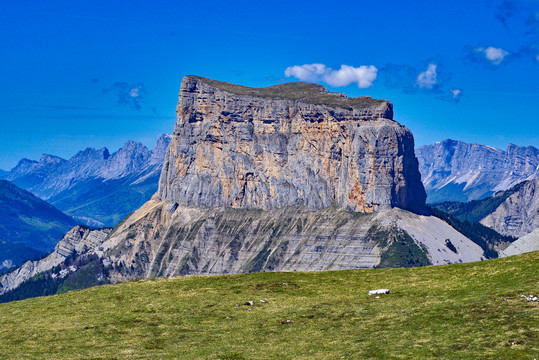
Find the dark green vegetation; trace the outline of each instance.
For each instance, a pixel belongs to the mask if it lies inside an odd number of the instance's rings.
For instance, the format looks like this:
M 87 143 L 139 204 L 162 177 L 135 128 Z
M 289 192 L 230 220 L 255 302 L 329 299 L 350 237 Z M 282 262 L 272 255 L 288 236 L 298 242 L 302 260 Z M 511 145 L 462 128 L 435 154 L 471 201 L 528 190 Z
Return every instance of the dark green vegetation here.
M 383 269 L 298 273 L 264 273 L 205 277 L 195 276 L 141 280 L 71 292 L 62 295 L 32 299 L 0 305 L 0 353 L 4 358 L 35 359 L 344 359 L 395 358 L 418 359 L 533 359 L 539 352 L 539 305 L 521 298 L 521 294 L 537 294 L 539 278 L 539 252 L 476 263 L 405 269 Z M 388 287 L 392 292 L 379 298 L 367 296 L 368 290 Z M 248 301 L 254 301 L 254 306 L 243 305 Z
M 108 274 L 107 268 L 103 266 L 102 261 L 95 255 L 77 257 L 74 255 L 69 257 L 60 265 L 55 267 L 49 271 L 44 272 L 34 276 L 24 282 L 18 287 L 0 296 L 0 303 L 7 302 L 41 296 L 46 296 L 65 293 L 72 290 L 83 289 L 90 287 L 110 283 L 106 279 Z M 74 272 L 70 271 L 70 266 L 81 270 Z M 62 272 L 66 273 L 63 276 Z
M 495 231 L 479 223 L 473 223 L 467 220 L 462 221 L 451 215 L 435 208 L 430 208 L 433 215 L 445 221 L 450 225 L 482 248 L 484 253 L 485 258 L 490 259 L 498 257 L 498 252 L 494 249 L 501 244 L 508 244 L 516 240 L 514 237 L 502 235 Z
M 363 108 L 371 106 L 378 106 L 384 103 L 389 103 L 385 100 L 373 99 L 367 96 L 363 96 L 354 98 L 349 98 L 342 94 L 328 92 L 325 87 L 317 84 L 302 82 L 295 82 L 261 88 L 253 88 L 237 85 L 231 83 L 213 80 L 197 76 L 189 76 L 200 80 L 209 85 L 234 94 L 272 99 L 281 99 L 300 100 L 305 103 L 317 104 L 348 109 L 355 108 Z
M 373 225 L 369 230 L 367 234 L 369 238 L 378 242 L 383 249 L 383 251 L 380 262 L 376 268 L 399 268 L 414 267 L 432 265 L 429 259 L 427 250 L 422 248 L 416 244 L 409 234 L 395 226 L 387 229 L 383 229 Z
M 495 195 L 484 199 L 467 202 L 453 202 L 455 201 L 431 204 L 431 207 L 442 211 L 451 215 L 461 221 L 478 222 L 482 219 L 496 210 L 508 197 L 522 188 L 527 182 L 523 182 L 518 184 L 512 188 L 505 191 L 496 193 Z
M 13 266 L 17 266 L 28 260 L 32 260 L 43 257 L 46 254 L 43 252 L 23 245 L 7 242 L 0 239 L 0 275 L 7 268 L 2 267 L 2 263 L 6 260 L 11 260 Z
M 0 180 L 0 232 L 4 241 L 22 245 L 42 251 L 50 252 L 56 244 L 69 229 L 76 225 L 76 221 L 66 215 L 51 205 L 31 194 L 4 180 Z
M 458 252 L 456 248 L 450 240 L 451 239 L 446 239 L 445 242 L 446 246 L 452 251 L 455 253 L 459 253 Z
M 47 200 L 53 205 L 67 214 L 77 218 L 83 219 L 91 213 L 91 218 L 101 222 L 100 226 L 114 226 L 133 211 L 141 206 L 157 191 L 159 173 L 140 183 L 132 184 L 137 178 L 128 177 L 116 180 L 103 181 L 102 179 L 93 179 L 80 182 L 73 187 Z

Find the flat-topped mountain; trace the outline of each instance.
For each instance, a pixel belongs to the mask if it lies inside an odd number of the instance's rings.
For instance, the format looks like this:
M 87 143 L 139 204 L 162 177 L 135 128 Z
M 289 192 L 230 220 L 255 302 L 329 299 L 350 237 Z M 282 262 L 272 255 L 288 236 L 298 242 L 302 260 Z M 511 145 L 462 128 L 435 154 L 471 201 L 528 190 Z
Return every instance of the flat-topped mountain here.
M 447 139 L 430 145 L 422 146 L 416 149 L 416 155 L 419 161 L 419 168 L 428 197 L 427 202 L 432 203 L 447 201 L 468 201 L 487 197 L 499 191 L 508 189 L 521 182 L 539 177 L 539 149 L 531 146 L 521 147 L 511 144 L 504 151 L 488 146 Z
M 387 101 L 368 98 L 348 98 L 341 94 L 331 94 L 319 85 L 296 83 L 254 89 L 187 75 L 181 83 L 175 129 L 166 152 L 157 193 L 146 203 L 123 220 L 104 240 L 76 258 L 66 258 L 62 266 L 68 268 L 74 263 L 85 264 L 54 283 L 87 284 L 88 273 L 104 283 L 144 277 L 272 271 L 327 270 L 385 267 L 406 267 L 477 261 L 491 257 L 488 246 L 474 242 L 439 218 L 418 214 L 425 210 L 425 194 L 414 153 L 414 138 L 407 128 L 392 120 L 392 105 Z M 18 292 L 28 288 L 40 288 L 42 278 L 31 278 L 20 284 L 21 290 L 6 285 L 6 299 L 18 298 Z M 15 270 L 2 279 L 24 279 Z M 57 276 L 51 268 L 44 276 Z
M 303 83 L 293 83 L 258 89 L 253 89 L 188 75 L 182 82 L 177 110 L 178 118 L 164 164 L 159 186 L 159 198 L 186 206 L 250 208 L 267 209 L 303 205 L 313 210 L 335 205 L 339 208 L 356 211 L 369 212 L 398 207 L 418 211 L 422 210 L 425 199 L 414 151 L 413 136 L 409 130 L 391 119 L 393 114 L 391 102 L 366 98 L 348 98 L 341 94 L 328 93 L 323 86 Z
M 210 274 L 259 271 L 344 269 L 381 266 L 414 266 L 478 260 L 485 258 L 480 247 L 439 219 L 391 208 L 398 207 L 419 211 L 423 210 L 425 198 L 413 149 L 413 136 L 409 130 L 391 119 L 392 103 L 368 98 L 349 99 L 342 95 L 328 93 L 322 86 L 300 83 L 287 84 L 261 89 L 252 89 L 188 75 L 182 81 L 177 110 L 178 118 L 165 159 L 158 192 L 154 198 L 127 218 L 108 236 L 99 253 L 114 270 L 108 271 L 111 282 L 143 276 L 172 276 L 180 274 Z M 451 251 L 449 241 L 458 248 Z

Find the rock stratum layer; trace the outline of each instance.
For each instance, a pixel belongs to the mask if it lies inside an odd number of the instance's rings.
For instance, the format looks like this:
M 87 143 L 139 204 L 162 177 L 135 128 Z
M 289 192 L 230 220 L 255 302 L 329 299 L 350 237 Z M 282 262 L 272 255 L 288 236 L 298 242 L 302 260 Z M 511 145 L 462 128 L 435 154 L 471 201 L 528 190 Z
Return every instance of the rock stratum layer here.
M 267 271 L 311 271 L 368 268 L 379 266 L 415 266 L 476 261 L 484 259 L 483 249 L 436 217 L 419 215 L 398 209 L 368 214 L 355 213 L 331 208 L 315 211 L 292 207 L 268 210 L 250 209 L 225 209 L 184 207 L 155 199 L 148 202 L 118 226 L 96 252 L 106 264 L 111 264 L 112 268 L 108 272 L 112 282 L 142 277 L 173 276 L 192 274 L 214 275 L 219 274 Z M 448 238 L 457 250 L 452 251 L 447 245 Z M 424 258 L 424 263 L 419 262 L 417 258 Z
M 330 93 L 322 86 L 304 83 L 294 83 L 254 89 L 188 75 L 182 81 L 177 110 L 178 119 L 164 162 L 158 193 L 161 199 L 187 206 L 249 208 L 269 209 L 303 205 L 312 211 L 333 206 L 352 211 L 371 212 L 397 207 L 418 211 L 423 209 L 426 196 L 422 185 L 414 152 L 414 141 L 411 132 L 405 127 L 392 120 L 392 103 L 367 97 L 349 98 L 341 94 Z
M 48 271 L 57 266 L 63 263 L 67 257 L 85 254 L 94 249 L 103 242 L 112 229 L 100 229 L 94 230 L 79 226 L 75 226 L 73 229 L 69 230 L 61 240 L 57 244 L 53 252 L 43 259 L 35 261 L 27 261 L 15 270 L 0 277 L 0 295 L 16 288 L 25 281 L 38 274 Z M 77 270 L 74 266 L 61 275 L 66 276 L 69 271 L 73 272 Z
M 480 221 L 482 224 L 495 230 L 501 234 L 517 237 L 521 237 L 532 232 L 539 227 L 539 178 L 537 179 L 528 181 L 519 185 L 514 192 L 503 202 L 497 207 L 495 211 L 488 215 Z

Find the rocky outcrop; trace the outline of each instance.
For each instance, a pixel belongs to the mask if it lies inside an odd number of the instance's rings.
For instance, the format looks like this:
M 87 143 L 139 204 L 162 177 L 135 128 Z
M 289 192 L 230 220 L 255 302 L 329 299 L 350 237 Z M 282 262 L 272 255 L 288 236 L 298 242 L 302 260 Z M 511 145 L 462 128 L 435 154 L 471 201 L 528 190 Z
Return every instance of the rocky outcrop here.
M 378 266 L 386 253 L 392 249 L 392 245 L 401 247 L 397 233 L 404 229 L 411 239 L 405 251 L 414 248 L 426 255 L 429 264 L 443 264 L 484 260 L 482 249 L 437 217 L 419 215 L 398 209 L 366 214 L 343 211 L 332 207 L 311 212 L 306 207 L 291 207 L 267 210 L 251 209 L 226 209 L 185 207 L 155 198 L 147 203 L 118 226 L 96 252 L 111 268 L 108 272 L 112 282 L 142 277 L 171 276 L 191 274 L 220 274 L 265 271 L 308 271 L 370 268 Z M 448 238 L 457 250 L 453 252 L 447 245 Z M 415 258 L 411 257 L 406 260 L 413 262 Z
M 93 230 L 80 226 L 76 226 L 68 232 L 57 244 L 53 252 L 43 259 L 36 261 L 30 261 L 26 262 L 13 271 L 0 277 L 0 295 L 17 287 L 22 283 L 35 275 L 49 270 L 56 266 L 60 265 L 67 257 L 74 255 L 80 255 L 85 254 L 93 250 L 105 240 L 106 236 L 110 233 L 111 229 L 105 229 Z M 71 270 L 76 272 L 76 269 Z
M 500 257 L 504 257 L 509 256 L 521 254 L 534 251 L 539 251 L 539 227 L 532 232 L 518 239 L 510 245 L 504 250 L 500 252 Z
M 413 148 L 413 136 L 409 130 L 391 119 L 393 113 L 391 103 L 366 97 L 348 98 L 341 94 L 330 93 L 318 85 L 303 83 L 284 84 L 261 89 L 252 89 L 192 76 L 187 76 L 182 82 L 177 110 L 178 118 L 171 143 L 166 155 L 159 187 L 159 198 L 192 207 L 224 207 L 269 209 L 303 205 L 312 211 L 332 206 L 353 211 L 370 212 L 399 207 L 421 212 L 425 199 L 425 193 L 421 183 Z
M 495 230 L 500 234 L 518 237 L 524 236 L 539 227 L 539 179 L 535 179 L 519 185 L 514 193 L 498 206 L 495 211 L 481 220 L 480 223 Z
M 416 151 L 423 183 L 428 195 L 428 203 L 447 201 L 468 201 L 486 197 L 493 194 L 497 191 L 506 190 L 521 182 L 539 177 L 539 149 L 529 146 L 523 148 L 510 143 L 505 151 L 478 144 L 471 144 L 448 139 L 437 143 L 420 147 Z
M 39 162 L 27 159 L 22 159 L 6 176 L 7 180 L 15 183 L 21 187 L 27 189 L 36 185 L 43 181 L 47 176 L 49 174 L 53 172 L 59 167 L 66 162 L 66 160 L 56 156 L 46 154 L 42 154 L 41 158 Z

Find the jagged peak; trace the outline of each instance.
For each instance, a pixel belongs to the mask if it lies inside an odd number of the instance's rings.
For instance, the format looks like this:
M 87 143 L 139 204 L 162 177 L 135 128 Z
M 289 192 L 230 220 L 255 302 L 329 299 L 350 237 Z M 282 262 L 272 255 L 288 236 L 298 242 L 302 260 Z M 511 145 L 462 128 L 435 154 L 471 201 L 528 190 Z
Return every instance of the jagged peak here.
M 153 151 L 160 150 L 167 147 L 170 142 L 172 139 L 172 135 L 168 134 L 162 134 L 158 139 L 154 148 Z
M 76 153 L 72 158 L 72 159 L 83 158 L 92 157 L 103 158 L 101 159 L 106 160 L 110 157 L 110 153 L 108 149 L 109 148 L 104 147 L 99 149 L 89 147 Z
M 41 156 L 39 163 L 62 163 L 68 161 L 58 156 L 43 153 Z
M 509 143 L 506 151 L 508 153 L 516 151 L 530 151 L 534 153 L 539 153 L 539 149 L 535 147 L 530 145 L 528 146 L 522 146 L 516 145 L 512 143 Z
M 125 151 L 128 152 L 139 150 L 144 150 L 144 149 L 148 150 L 146 146 L 143 144 L 142 143 L 131 140 L 127 140 L 125 143 L 118 151 L 119 152 Z
M 22 158 L 17 164 L 15 167 L 16 168 L 22 165 L 31 164 L 37 164 L 38 162 L 39 161 L 29 159 L 27 158 Z

